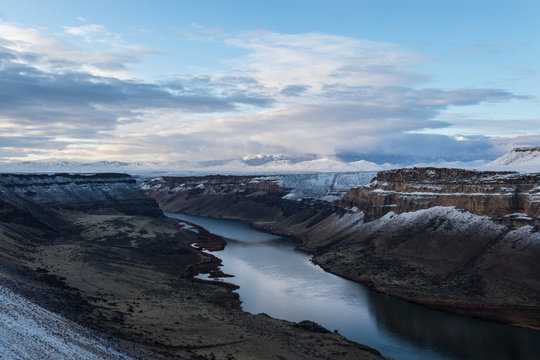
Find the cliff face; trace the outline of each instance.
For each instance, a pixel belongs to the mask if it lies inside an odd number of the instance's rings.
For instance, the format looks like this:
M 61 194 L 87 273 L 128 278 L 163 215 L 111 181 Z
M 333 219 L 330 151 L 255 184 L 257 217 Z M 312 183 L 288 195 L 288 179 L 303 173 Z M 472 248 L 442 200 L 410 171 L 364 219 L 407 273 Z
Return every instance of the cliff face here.
M 360 211 L 364 212 L 366 220 L 373 220 L 381 217 L 391 211 L 395 213 L 411 212 L 436 206 L 452 206 L 456 208 L 466 210 L 478 215 L 486 215 L 501 224 L 517 226 L 528 225 L 540 225 L 540 174 L 521 174 L 513 172 L 480 172 L 457 169 L 421 168 L 382 171 L 378 173 L 368 186 L 351 189 L 338 204 L 345 207 L 355 207 Z
M 50 209 L 69 209 L 81 211 L 96 212 L 105 210 L 134 215 L 160 216 L 160 212 L 153 201 L 144 196 L 136 185 L 136 181 L 131 176 L 122 174 L 102 174 L 84 175 L 76 174 L 32 175 L 0 174 L 0 196 L 2 200 L 20 209 L 25 209 L 39 216 L 43 216 L 50 213 Z
M 300 237 L 306 230 L 310 226 L 331 217 L 339 216 L 348 211 L 336 207 L 327 201 L 309 200 L 290 200 L 291 189 L 280 187 L 279 179 L 271 177 L 218 176 L 194 177 L 160 178 L 144 183 L 142 187 L 146 194 L 156 200 L 163 211 L 172 212 L 181 212 L 196 215 L 249 221 L 266 230 L 284 235 Z

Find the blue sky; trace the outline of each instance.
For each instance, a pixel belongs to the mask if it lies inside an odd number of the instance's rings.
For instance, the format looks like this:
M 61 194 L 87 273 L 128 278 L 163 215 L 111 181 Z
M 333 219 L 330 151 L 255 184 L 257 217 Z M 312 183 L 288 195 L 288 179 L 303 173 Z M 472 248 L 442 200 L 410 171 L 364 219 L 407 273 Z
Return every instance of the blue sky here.
M 15 1 L 3 0 L 0 9 L 0 160 L 122 160 L 127 161 L 226 160 L 264 154 L 297 157 L 337 156 L 346 159 L 393 159 L 466 161 L 495 158 L 515 146 L 540 144 L 540 42 L 540 3 L 536 1 L 271 1 Z

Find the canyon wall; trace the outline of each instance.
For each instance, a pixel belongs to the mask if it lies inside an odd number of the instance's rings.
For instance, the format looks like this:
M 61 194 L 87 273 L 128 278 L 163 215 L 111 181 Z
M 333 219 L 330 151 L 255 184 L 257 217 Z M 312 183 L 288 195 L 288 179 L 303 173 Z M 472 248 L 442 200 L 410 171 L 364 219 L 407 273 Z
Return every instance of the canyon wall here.
M 399 213 L 409 212 L 439 206 L 452 206 L 458 209 L 466 210 L 478 215 L 487 215 L 499 224 L 514 226 L 531 225 L 540 225 L 540 174 L 521 174 L 513 172 L 481 172 L 458 169 L 420 168 L 380 171 L 368 186 L 353 188 L 339 201 L 339 205 L 350 208 L 354 207 L 363 212 L 367 221 L 377 219 L 390 212 Z
M 158 178 L 143 184 L 144 191 L 156 200 L 164 211 L 249 221 L 253 226 L 275 233 L 300 239 L 299 247 L 313 254 L 313 261 L 328 271 L 366 285 L 384 293 L 446 311 L 540 329 L 540 234 L 536 226 L 538 219 L 538 176 L 513 173 L 472 172 L 463 170 L 426 168 L 422 169 L 405 169 L 380 172 L 368 185 L 350 189 L 341 200 L 333 202 L 290 196 L 294 189 L 284 187 L 280 177 L 206 177 Z
M 136 184 L 136 180 L 130 176 L 124 174 L 105 173 L 88 175 L 78 174 L 31 175 L 13 174 L 0 174 L 0 199 L 22 209 L 26 209 L 38 216 L 43 216 L 50 212 L 42 209 L 71 209 L 81 211 L 97 212 L 105 209 L 133 215 L 140 215 L 159 216 L 160 212 L 154 201 L 143 195 Z

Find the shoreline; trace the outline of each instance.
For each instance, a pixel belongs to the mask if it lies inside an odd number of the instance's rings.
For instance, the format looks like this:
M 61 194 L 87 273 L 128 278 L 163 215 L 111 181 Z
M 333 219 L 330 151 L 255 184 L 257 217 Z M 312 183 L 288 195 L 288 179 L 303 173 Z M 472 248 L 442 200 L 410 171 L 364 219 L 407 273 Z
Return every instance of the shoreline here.
M 317 254 L 305 248 L 302 240 L 295 236 L 281 233 L 273 228 L 269 228 L 259 225 L 255 222 L 231 217 L 218 217 L 204 216 L 182 212 L 176 212 L 182 214 L 211 218 L 216 219 L 222 219 L 246 222 L 254 229 L 266 232 L 271 234 L 294 239 L 297 243 L 296 249 L 312 256 L 310 261 L 322 268 L 324 271 L 364 286 L 370 290 L 404 301 L 426 307 L 435 310 L 447 313 L 510 326 L 528 329 L 536 331 L 540 331 L 540 326 L 536 326 L 526 321 L 521 320 L 519 315 L 525 312 L 540 313 L 540 308 L 532 306 L 475 304 L 452 301 L 440 301 L 418 298 L 404 296 L 390 292 L 386 292 L 377 288 L 372 281 L 350 277 L 332 270 L 332 268 L 318 262 L 316 258 Z M 190 225 L 201 227 L 200 226 L 190 223 Z M 511 322 L 512 317 L 517 320 Z

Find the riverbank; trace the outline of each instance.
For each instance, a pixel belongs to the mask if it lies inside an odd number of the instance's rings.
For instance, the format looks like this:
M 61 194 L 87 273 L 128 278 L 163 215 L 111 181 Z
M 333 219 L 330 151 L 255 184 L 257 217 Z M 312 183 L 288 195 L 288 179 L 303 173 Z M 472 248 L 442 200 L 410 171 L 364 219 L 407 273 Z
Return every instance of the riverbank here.
M 427 360 L 528 359 L 535 360 L 540 352 L 540 332 L 451 314 L 434 310 L 376 292 L 323 270 L 311 262 L 308 253 L 296 250 L 298 242 L 254 229 L 246 222 L 169 213 L 164 213 L 169 217 L 198 224 L 215 233 L 227 238 L 228 243 L 224 250 L 212 253 L 223 261 L 222 271 L 235 276 L 223 280 L 237 285 L 243 309 L 251 313 L 266 313 L 273 317 L 294 321 L 310 319 L 329 329 L 334 329 L 351 340 L 366 344 L 393 358 L 411 360 L 423 359 Z
M 89 176 L 63 175 L 3 176 L 0 191 L 0 279 L 7 279 L 11 290 L 23 295 L 29 300 L 95 332 L 123 349 L 131 349 L 128 353 L 136 358 L 153 359 L 281 359 L 384 359 L 377 351 L 320 328 L 309 322 L 294 323 L 246 313 L 240 310 L 238 295 L 233 292 L 234 285 L 193 279 L 193 275 L 202 271 L 212 271 L 219 263 L 216 258 L 197 249 L 192 244 L 223 246 L 222 241 L 201 231 L 196 232 L 163 216 L 156 203 L 142 194 L 131 177 L 117 174 L 101 174 Z

